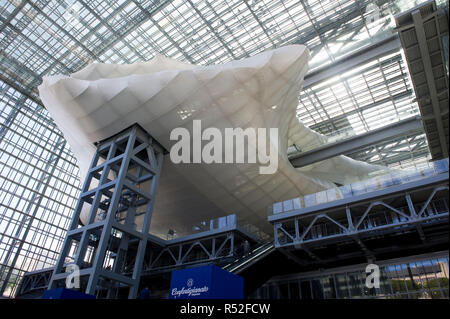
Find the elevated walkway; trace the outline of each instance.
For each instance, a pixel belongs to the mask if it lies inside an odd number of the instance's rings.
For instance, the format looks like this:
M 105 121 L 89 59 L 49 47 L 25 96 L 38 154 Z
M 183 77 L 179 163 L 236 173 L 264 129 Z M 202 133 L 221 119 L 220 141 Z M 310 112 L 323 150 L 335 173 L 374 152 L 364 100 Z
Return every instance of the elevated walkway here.
M 49 282 L 54 270 L 53 266 L 52 268 L 47 268 L 36 271 L 31 272 L 27 272 L 23 277 L 19 286 L 16 294 L 16 298 L 21 299 L 40 299 L 45 290 L 48 288 Z
M 358 262 L 413 252 L 441 249 L 448 244 L 448 222 L 449 218 L 448 185 L 449 174 L 448 159 L 433 162 L 430 168 L 419 171 L 396 172 L 369 180 L 306 196 L 275 204 L 268 219 L 274 228 L 274 247 L 284 248 L 292 252 L 297 258 L 311 265 L 322 266 L 342 260 L 351 260 Z
M 155 275 L 177 269 L 213 263 L 221 266 L 235 260 L 237 257 L 238 248 L 245 240 L 249 242 L 250 246 L 257 246 L 261 244 L 261 238 L 239 225 L 236 221 L 236 217 L 234 214 L 225 217 L 227 222 L 216 228 L 165 241 L 153 236 L 149 241 L 149 253 L 148 258 L 144 261 L 143 272 L 144 275 Z

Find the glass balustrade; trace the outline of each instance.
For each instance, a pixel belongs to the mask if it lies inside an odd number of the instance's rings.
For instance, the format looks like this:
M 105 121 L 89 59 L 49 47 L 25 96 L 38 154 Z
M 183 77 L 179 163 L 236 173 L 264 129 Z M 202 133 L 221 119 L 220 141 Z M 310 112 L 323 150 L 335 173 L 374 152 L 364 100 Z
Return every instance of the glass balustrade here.
M 161 238 L 165 240 L 169 240 L 183 237 L 204 232 L 209 231 L 219 230 L 227 228 L 231 228 L 239 226 L 240 229 L 245 231 L 251 234 L 256 238 L 260 240 L 265 241 L 270 240 L 271 236 L 262 231 L 261 229 L 251 224 L 247 223 L 238 223 L 236 214 L 232 214 L 208 220 L 201 221 L 190 223 L 192 224 L 187 225 L 182 229 L 168 229 L 167 234 L 153 234 L 156 236 Z
M 395 186 L 432 177 L 441 174 L 448 173 L 449 169 L 449 158 L 444 159 L 429 163 L 429 167 L 419 170 L 406 170 L 402 171 L 398 170 L 382 175 L 365 180 L 311 194 L 309 194 L 284 201 L 275 203 L 268 208 L 268 214 L 273 215 L 292 211 L 321 204 L 327 203 L 342 199 L 354 197 Z

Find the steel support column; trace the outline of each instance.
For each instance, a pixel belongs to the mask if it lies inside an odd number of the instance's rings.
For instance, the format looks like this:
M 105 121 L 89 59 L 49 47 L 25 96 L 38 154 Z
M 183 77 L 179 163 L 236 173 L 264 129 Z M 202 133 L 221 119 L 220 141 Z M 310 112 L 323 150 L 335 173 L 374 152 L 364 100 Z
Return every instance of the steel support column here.
M 65 272 L 66 263 L 74 263 L 80 268 L 81 290 L 89 294 L 98 294 L 102 290 L 108 290 L 107 297 L 116 297 L 118 287 L 129 288 L 128 297 L 135 298 L 138 292 L 140 276 L 149 235 L 150 224 L 163 158 L 163 149 L 139 125 L 135 125 L 98 144 L 97 149 L 88 172 L 60 255 L 49 285 L 49 289 L 64 286 L 65 280 L 71 274 Z M 132 272 L 128 275 L 125 267 L 127 257 L 133 254 L 134 263 Z M 138 252 L 129 252 L 131 241 Z

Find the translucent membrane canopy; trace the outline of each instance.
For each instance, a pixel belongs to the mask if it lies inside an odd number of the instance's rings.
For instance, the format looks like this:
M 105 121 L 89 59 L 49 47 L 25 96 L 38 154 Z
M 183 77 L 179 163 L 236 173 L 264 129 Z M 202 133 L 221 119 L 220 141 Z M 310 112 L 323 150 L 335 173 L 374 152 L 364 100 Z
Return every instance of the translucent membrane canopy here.
M 277 150 L 278 168 L 274 174 L 260 174 L 259 167 L 267 165 L 259 162 L 253 163 L 173 164 L 168 155 L 165 161 L 152 222 L 152 232 L 163 233 L 170 228 L 181 228 L 193 221 L 214 218 L 225 214 L 236 213 L 239 219 L 264 227 L 268 226 L 266 219 L 268 206 L 275 202 L 336 187 L 335 183 L 344 184 L 367 178 L 370 174 L 383 168 L 340 156 L 297 170 L 288 161 L 286 153 L 288 145 L 296 144 L 301 148 L 313 143 L 317 144 L 324 143 L 326 139 L 321 135 L 311 130 L 298 121 L 295 115 L 298 102 L 298 96 L 308 64 L 309 51 L 304 45 L 290 45 L 256 55 L 252 57 L 219 65 L 197 66 L 158 56 L 149 62 L 121 65 L 95 63 L 69 76 L 45 76 L 39 90 L 41 98 L 66 138 L 79 162 L 82 180 L 85 175 L 95 148 L 93 143 L 109 137 L 137 122 L 169 151 L 176 141 L 169 138 L 171 131 L 182 126 L 192 133 L 193 120 L 201 120 L 202 128 L 216 127 L 224 134 L 226 128 L 278 128 L 278 146 Z M 247 150 L 262 151 L 254 141 L 248 141 L 244 150 L 247 159 Z M 240 145 L 235 143 L 234 154 Z

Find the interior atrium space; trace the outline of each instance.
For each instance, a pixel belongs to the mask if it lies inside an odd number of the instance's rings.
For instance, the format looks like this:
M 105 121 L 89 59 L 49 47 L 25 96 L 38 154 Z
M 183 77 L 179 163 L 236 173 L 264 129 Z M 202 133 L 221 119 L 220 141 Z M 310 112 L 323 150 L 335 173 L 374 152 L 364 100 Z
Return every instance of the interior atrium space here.
M 449 0 L 41 0 L 0 0 L 0 299 L 94 298 L 99 299 L 300 299 L 449 299 L 449 112 Z M 200 287 L 207 273 L 211 281 Z

